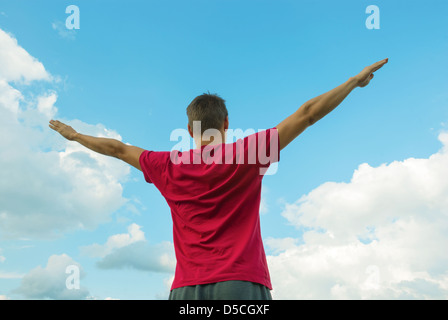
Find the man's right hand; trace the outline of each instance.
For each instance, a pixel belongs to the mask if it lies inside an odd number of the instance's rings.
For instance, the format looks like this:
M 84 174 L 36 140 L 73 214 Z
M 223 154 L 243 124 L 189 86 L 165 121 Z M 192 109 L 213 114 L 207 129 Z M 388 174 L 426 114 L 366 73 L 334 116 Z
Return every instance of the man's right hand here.
M 364 68 L 359 74 L 354 77 L 356 81 L 358 87 L 364 87 L 368 85 L 370 81 L 374 76 L 374 74 L 373 73 L 379 69 L 388 62 L 388 58 L 385 59 Z
M 50 120 L 49 125 L 50 128 L 56 131 L 68 140 L 73 141 L 78 133 L 70 126 L 67 125 L 57 120 Z

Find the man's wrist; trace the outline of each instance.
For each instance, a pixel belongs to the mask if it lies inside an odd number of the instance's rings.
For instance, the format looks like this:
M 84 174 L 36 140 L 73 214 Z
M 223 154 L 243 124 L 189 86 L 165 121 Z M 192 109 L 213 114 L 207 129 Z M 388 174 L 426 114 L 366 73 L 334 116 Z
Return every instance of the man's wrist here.
M 70 140 L 73 141 L 79 142 L 79 141 L 81 134 L 77 132 L 75 132 L 72 136 Z
M 356 76 L 355 76 L 348 78 L 347 84 L 354 89 L 355 88 L 359 86 L 359 81 Z

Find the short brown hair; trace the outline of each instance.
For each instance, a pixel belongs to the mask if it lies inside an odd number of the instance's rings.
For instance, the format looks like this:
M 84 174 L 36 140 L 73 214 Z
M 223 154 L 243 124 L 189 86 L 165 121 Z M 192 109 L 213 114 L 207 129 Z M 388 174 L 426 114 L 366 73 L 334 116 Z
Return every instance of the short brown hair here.
M 201 134 L 208 129 L 215 129 L 220 130 L 225 120 L 226 116 L 228 116 L 228 112 L 225 104 L 225 100 L 216 94 L 212 94 L 208 92 L 196 97 L 188 106 L 186 110 L 188 118 L 188 122 L 191 128 L 193 128 L 193 121 L 201 121 Z

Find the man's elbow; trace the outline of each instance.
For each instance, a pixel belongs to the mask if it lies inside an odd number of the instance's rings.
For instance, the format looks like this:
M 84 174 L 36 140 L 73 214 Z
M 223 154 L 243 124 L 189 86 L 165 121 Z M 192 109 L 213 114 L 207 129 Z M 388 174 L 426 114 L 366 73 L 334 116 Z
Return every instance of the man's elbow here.
M 111 156 L 121 160 L 124 158 L 126 151 L 126 145 L 120 141 L 116 140 L 116 141 L 111 149 Z
M 318 117 L 316 113 L 315 112 L 315 108 L 312 103 L 305 103 L 299 110 L 300 114 L 299 115 L 300 122 L 304 123 L 306 126 L 310 126 L 314 124 L 318 121 Z
M 305 119 L 306 119 L 307 126 L 311 126 L 315 124 L 316 123 L 318 119 L 315 114 L 310 113 L 312 114 L 308 114 Z

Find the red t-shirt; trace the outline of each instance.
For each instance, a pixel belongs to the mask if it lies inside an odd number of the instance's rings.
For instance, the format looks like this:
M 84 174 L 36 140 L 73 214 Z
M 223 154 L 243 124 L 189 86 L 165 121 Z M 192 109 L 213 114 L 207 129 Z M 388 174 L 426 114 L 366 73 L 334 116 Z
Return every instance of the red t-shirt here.
M 177 264 L 171 289 L 185 286 L 212 283 L 231 280 L 249 281 L 262 284 L 272 289 L 266 258 L 261 236 L 259 211 L 262 179 L 270 164 L 279 161 L 280 152 L 277 128 L 273 128 L 252 134 L 233 143 L 207 146 L 182 152 L 178 151 L 164 152 L 144 151 L 140 157 L 140 163 L 146 182 L 154 184 L 165 198 L 170 208 L 173 222 L 173 238 Z

